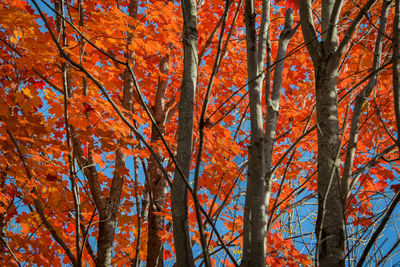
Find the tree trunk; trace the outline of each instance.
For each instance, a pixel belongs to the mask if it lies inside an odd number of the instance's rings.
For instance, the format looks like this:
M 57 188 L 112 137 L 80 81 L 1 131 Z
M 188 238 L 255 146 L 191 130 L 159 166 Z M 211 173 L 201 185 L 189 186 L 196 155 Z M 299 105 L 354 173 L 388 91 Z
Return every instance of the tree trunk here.
M 112 252 L 116 220 L 115 219 L 116 216 L 110 212 L 110 206 L 108 206 L 107 211 L 102 212 L 99 217 L 100 220 L 99 225 L 99 235 L 97 240 L 98 248 L 96 266 L 99 267 L 107 266 L 111 266 Z
M 184 177 L 176 170 L 173 182 L 171 196 L 171 200 L 173 223 L 173 231 L 177 261 L 177 267 L 189 267 L 194 266 L 193 254 L 192 252 L 188 227 L 188 190 L 183 179 L 189 177 L 191 164 L 192 150 L 193 114 L 195 93 L 197 78 L 198 55 L 197 46 L 198 33 L 197 28 L 197 8 L 195 0 L 182 0 L 182 8 L 184 21 L 183 26 L 184 67 L 179 106 L 178 137 L 177 154 L 176 158 Z
M 343 210 L 340 191 L 340 172 L 339 168 L 340 132 L 338 117 L 338 109 L 336 85 L 337 85 L 337 66 L 336 61 L 333 65 L 330 60 L 326 58 L 322 58 L 315 70 L 316 76 L 315 80 L 316 86 L 317 119 L 318 139 L 318 215 L 316 224 L 317 246 L 317 250 L 320 266 L 345 266 L 345 254 L 344 250 L 345 230 Z
M 152 155 L 149 160 L 148 171 L 150 185 L 147 187 L 150 189 L 151 201 L 149 209 L 148 226 L 147 260 L 146 266 L 150 267 L 157 266 L 163 266 L 163 244 L 160 239 L 159 234 L 164 228 L 164 217 L 154 213 L 157 212 L 161 212 L 165 205 L 166 190 L 167 192 L 168 185 L 166 180 L 158 166 L 155 159 Z M 168 85 L 168 81 L 163 79 L 159 79 L 156 95 L 155 103 L 153 109 L 153 116 L 160 130 L 164 133 L 164 127 L 166 114 L 164 109 L 165 105 L 165 93 Z M 160 71 L 164 74 L 168 74 L 169 55 L 161 57 L 160 64 Z M 158 142 L 161 138 L 155 126 L 153 125 L 152 130 L 151 143 Z M 159 154 L 159 158 L 163 157 L 160 150 Z
M 257 51 L 257 40 L 256 25 L 255 21 L 256 17 L 253 0 L 246 0 L 245 5 L 245 13 L 246 35 L 248 84 L 251 128 L 251 133 L 249 151 L 249 159 L 245 209 L 244 213 L 243 252 L 242 266 L 265 266 L 266 260 L 266 225 L 267 221 L 266 216 L 267 211 L 265 193 L 266 195 L 265 169 L 263 132 L 262 97 L 262 75 L 264 63 L 266 45 L 259 46 L 262 50 Z
M 337 89 L 337 77 L 341 58 L 346 48 L 358 26 L 376 0 L 369 0 L 354 19 L 343 36 L 342 41 L 338 44 L 337 26 L 339 22 L 343 1 L 327 0 L 322 0 L 321 35 L 320 42 L 315 29 L 311 0 L 299 1 L 300 19 L 303 36 L 309 53 L 313 62 L 315 75 L 318 141 L 318 215 L 316 225 L 317 248 L 316 253 L 320 266 L 345 266 L 345 220 L 340 183 L 340 149 L 341 143 L 338 116 Z
M 266 180 L 267 184 L 266 193 L 266 206 L 268 209 L 271 192 L 272 178 L 272 164 L 274 143 L 276 134 L 279 111 L 281 88 L 283 80 L 283 73 L 286 54 L 288 45 L 293 35 L 292 24 L 293 26 L 293 9 L 290 8 L 286 10 L 285 17 L 285 23 L 284 28 L 280 35 L 277 55 L 275 61 L 276 63 L 274 73 L 273 86 L 271 95 L 268 94 L 267 99 L 267 104 L 268 112 L 266 118 L 266 127 L 264 139 L 264 149 L 266 168 Z
M 118 150 L 116 152 L 115 169 L 111 186 L 110 191 L 110 195 L 108 199 L 104 199 L 103 203 L 104 207 L 101 211 L 99 208 L 99 233 L 97 241 L 98 247 L 96 266 L 111 266 L 113 244 L 114 242 L 115 229 L 117 221 L 116 219 L 118 214 L 122 190 L 123 185 L 124 181 L 124 176 L 120 174 L 120 170 L 126 169 L 125 168 L 126 155 Z

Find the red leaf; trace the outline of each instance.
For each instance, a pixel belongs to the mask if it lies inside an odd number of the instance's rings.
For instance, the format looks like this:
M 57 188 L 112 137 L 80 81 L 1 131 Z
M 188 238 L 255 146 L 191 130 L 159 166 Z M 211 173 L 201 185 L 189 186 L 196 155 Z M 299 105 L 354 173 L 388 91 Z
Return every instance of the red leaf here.
M 83 153 L 85 158 L 89 157 L 88 156 L 88 149 L 85 145 L 85 147 L 83 147 Z
M 40 81 L 36 81 L 35 84 L 37 88 L 43 89 L 46 84 L 44 81 L 38 80 Z
M 31 6 L 27 4 L 25 7 L 25 9 L 32 15 L 33 15 L 35 11 L 32 7 L 31 9 Z
M 89 104 L 85 104 L 84 107 L 84 112 L 88 112 L 95 111 L 95 109 Z
M 65 228 L 66 233 L 71 234 L 75 229 L 74 225 L 70 224 L 69 223 L 66 229 Z
M 63 132 L 61 131 L 54 131 L 54 137 L 57 138 L 62 139 L 63 137 Z
M 286 8 L 289 9 L 287 8 L 292 8 L 293 10 L 297 10 L 299 7 L 299 3 L 298 1 L 300 0 L 287 0 L 286 3 Z

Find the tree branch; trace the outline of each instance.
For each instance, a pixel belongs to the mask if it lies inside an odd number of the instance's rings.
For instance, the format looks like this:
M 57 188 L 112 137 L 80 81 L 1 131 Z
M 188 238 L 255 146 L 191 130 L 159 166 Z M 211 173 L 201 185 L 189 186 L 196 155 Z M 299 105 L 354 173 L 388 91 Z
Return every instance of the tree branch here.
M 367 256 L 370 250 L 385 227 L 389 219 L 400 200 L 400 191 L 398 191 L 393 199 L 390 204 L 387 210 L 386 211 L 385 215 L 382 219 L 379 225 L 371 237 L 366 246 L 357 264 L 357 267 L 362 267 Z
M 36 188 L 31 189 L 36 196 L 36 198 L 33 198 L 35 209 L 39 215 L 43 223 L 54 239 L 63 249 L 67 255 L 73 265 L 73 266 L 77 266 L 77 261 L 73 254 L 69 248 L 69 247 L 62 239 L 47 219 L 44 213 L 43 207 L 41 203 L 39 195 Z M 15 138 L 8 129 L 6 131 L 15 147 L 18 153 L 18 155 L 22 162 L 27 175 L 29 180 L 33 181 L 34 179 L 27 162 L 25 156 L 20 149 L 18 144 Z
M 335 57 L 340 59 L 344 52 L 347 45 L 351 40 L 354 33 L 365 16 L 368 16 L 368 12 L 372 6 L 376 3 L 377 0 L 368 0 L 368 1 L 361 9 L 358 14 L 349 27 L 340 43 L 338 48 L 335 53 Z
M 302 29 L 303 36 L 308 50 L 313 61 L 315 66 L 321 57 L 321 49 L 320 45 L 314 25 L 312 11 L 312 4 L 310 0 L 300 0 L 299 3 L 300 18 L 300 22 Z

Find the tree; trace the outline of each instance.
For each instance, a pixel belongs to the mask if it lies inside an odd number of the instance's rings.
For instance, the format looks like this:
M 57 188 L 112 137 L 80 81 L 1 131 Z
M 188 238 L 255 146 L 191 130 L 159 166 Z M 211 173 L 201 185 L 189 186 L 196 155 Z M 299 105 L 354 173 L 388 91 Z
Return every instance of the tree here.
M 1 0 L 0 5 L 1 80 L 0 131 L 0 259 L 3 264 L 55 265 L 138 266 L 161 266 L 176 262 L 177 266 L 216 266 L 312 265 L 313 261 L 322 266 L 364 265 L 368 262 L 377 265 L 390 261 L 397 251 L 400 239 L 388 231 L 398 225 L 396 210 L 399 199 L 399 74 L 399 1 L 362 0 L 357 2 L 337 0 L 305 1 L 232 0 L 222 1 L 73 1 Z

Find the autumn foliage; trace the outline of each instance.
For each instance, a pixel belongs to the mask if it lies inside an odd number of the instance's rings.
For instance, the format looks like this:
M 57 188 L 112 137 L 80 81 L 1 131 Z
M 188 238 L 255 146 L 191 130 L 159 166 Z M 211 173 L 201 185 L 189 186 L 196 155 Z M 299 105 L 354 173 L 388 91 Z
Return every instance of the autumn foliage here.
M 109 217 L 115 217 L 111 265 L 128 266 L 149 261 L 147 247 L 151 239 L 162 244 L 159 255 L 166 266 L 176 261 L 172 229 L 171 198 L 170 186 L 176 166 L 172 158 L 176 154 L 179 104 L 184 63 L 181 4 L 175 1 L 110 1 L 44 1 L 0 0 L 0 263 L 12 265 L 17 262 L 41 266 L 88 263 L 93 266 L 98 259 L 100 224 Z M 221 236 L 221 241 L 203 213 L 201 218 L 211 264 L 217 266 L 233 266 L 241 261 L 244 203 L 250 130 L 246 59 L 246 38 L 242 0 L 234 0 L 228 5 L 222 0 L 198 2 L 198 72 L 194 108 L 193 152 L 189 182 L 193 179 L 200 142 L 200 123 L 204 131 L 204 145 L 199 166 L 197 200 L 189 193 L 188 223 L 196 265 L 202 262 L 199 227 L 194 200 L 202 206 Z M 267 114 L 266 100 L 273 82 L 278 46 L 285 21 L 285 12 L 289 7 L 293 12 L 292 35 L 287 49 L 282 77 L 281 96 L 272 157 L 273 174 L 267 221 L 267 264 L 273 266 L 308 266 L 313 264 L 316 244 L 314 229 L 317 207 L 317 167 L 318 143 L 316 119 L 315 71 L 299 25 L 298 0 L 277 1 L 272 2 L 262 101 L 263 115 Z M 356 96 L 365 88 L 373 71 L 378 74 L 376 85 L 363 104 L 351 179 L 352 183 L 344 209 L 347 234 L 348 262 L 359 257 L 360 239 L 368 240 L 394 195 L 398 193 L 399 166 L 391 64 L 394 6 L 390 6 L 383 39 L 379 70 L 372 70 L 382 2 L 377 1 L 354 34 L 341 58 L 337 86 L 340 133 L 339 165 L 343 168 L 346 157 Z M 344 2 L 337 31 L 340 40 L 366 0 Z M 214 78 L 204 123 L 199 122 L 218 48 L 221 54 L 221 61 Z M 162 228 L 149 235 L 149 219 Z M 119 195 L 113 193 L 117 179 L 123 183 Z M 124 91 L 131 82 L 130 107 Z M 313 3 L 315 13 L 321 15 L 320 1 Z M 255 1 L 256 14 L 261 14 L 262 2 Z M 229 257 L 221 242 L 226 245 L 236 262 Z M 221 23 L 226 25 L 221 37 Z M 224 8 L 228 9 L 223 23 Z M 103 206 L 109 213 L 98 210 Z M 164 174 L 159 168 L 160 163 L 164 168 Z

